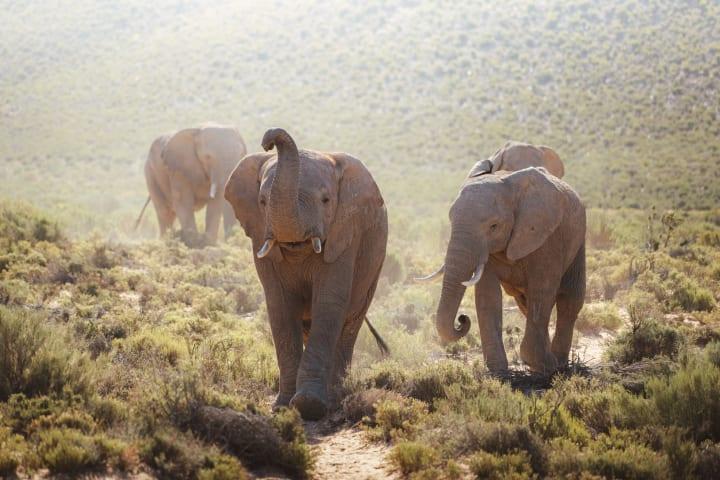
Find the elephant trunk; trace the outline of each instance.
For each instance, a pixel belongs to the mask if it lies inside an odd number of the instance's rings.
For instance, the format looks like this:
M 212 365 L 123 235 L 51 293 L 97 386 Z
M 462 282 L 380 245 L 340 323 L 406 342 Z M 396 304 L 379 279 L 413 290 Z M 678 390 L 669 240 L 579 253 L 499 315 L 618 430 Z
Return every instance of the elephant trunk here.
M 285 130 L 278 128 L 267 130 L 263 138 L 262 145 L 266 151 L 275 147 L 278 152 L 278 160 L 274 179 L 271 188 L 269 206 L 269 222 L 275 239 L 281 242 L 293 242 L 305 240 L 305 233 L 299 220 L 299 186 L 300 164 L 298 149 L 293 139 Z
M 470 328 L 470 319 L 465 315 L 461 315 L 456 318 L 460 326 L 455 325 L 456 316 L 466 288 L 463 283 L 470 279 L 479 264 L 487 261 L 488 254 L 486 248 L 477 249 L 477 241 L 471 234 L 453 227 L 451 236 L 445 260 L 445 269 L 441 297 L 436 316 L 436 328 L 443 344 L 459 340 L 467 334 Z

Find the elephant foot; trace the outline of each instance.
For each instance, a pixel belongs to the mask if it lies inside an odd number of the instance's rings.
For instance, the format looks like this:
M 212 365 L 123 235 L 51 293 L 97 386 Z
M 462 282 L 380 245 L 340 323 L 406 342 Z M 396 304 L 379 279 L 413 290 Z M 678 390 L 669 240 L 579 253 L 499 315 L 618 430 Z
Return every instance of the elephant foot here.
M 535 346 L 523 339 L 520 350 L 520 355 L 523 362 L 527 364 L 532 372 L 545 375 L 549 375 L 557 371 L 558 367 L 558 361 L 554 354 L 548 349 Z
M 322 419 L 327 413 L 328 408 L 326 402 L 318 395 L 306 390 L 302 390 L 297 392 L 290 401 L 290 406 L 297 409 L 303 419 L 314 421 Z
M 273 412 L 276 412 L 282 408 L 290 406 L 290 402 L 293 396 L 292 394 L 287 394 L 279 393 L 276 398 L 273 404 L 272 409 Z

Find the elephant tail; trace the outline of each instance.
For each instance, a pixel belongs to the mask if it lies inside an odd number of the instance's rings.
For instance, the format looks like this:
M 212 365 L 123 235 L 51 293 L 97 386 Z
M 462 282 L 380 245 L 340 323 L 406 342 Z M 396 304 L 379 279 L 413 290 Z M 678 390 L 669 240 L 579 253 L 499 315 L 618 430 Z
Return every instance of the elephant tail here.
M 389 348 L 385 341 L 382 338 L 376 329 L 372 325 L 367 317 L 365 317 L 365 321 L 367 325 L 375 339 L 383 357 L 388 357 L 391 353 Z
M 136 231 L 141 221 L 145 211 L 151 199 L 151 198 L 149 195 L 136 221 L 134 226 L 133 231 Z

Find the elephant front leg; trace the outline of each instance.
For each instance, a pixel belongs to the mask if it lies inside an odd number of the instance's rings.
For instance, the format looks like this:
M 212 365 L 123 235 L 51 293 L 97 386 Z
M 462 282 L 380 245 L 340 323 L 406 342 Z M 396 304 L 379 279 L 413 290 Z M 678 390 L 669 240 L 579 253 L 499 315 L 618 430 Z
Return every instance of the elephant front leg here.
M 177 175 L 173 179 L 172 193 L 173 197 L 173 207 L 181 226 L 181 239 L 188 247 L 199 247 L 200 241 L 194 211 L 195 200 L 192 186 L 184 179 Z
M 270 281 L 272 290 L 266 289 L 267 306 L 269 319 L 279 368 L 279 391 L 273 408 L 288 406 L 296 390 L 296 380 L 303 349 L 302 336 L 302 305 L 301 300 L 285 292 L 280 292 L 280 282 Z
M 220 223 L 223 213 L 223 204 L 226 203 L 223 197 L 217 196 L 215 198 L 210 200 L 207 205 L 206 209 L 205 228 L 205 233 L 206 241 L 213 246 L 217 241 L 218 234 Z
M 492 270 L 486 269 L 481 278 L 475 287 L 475 303 L 484 359 L 487 367 L 492 373 L 498 373 L 508 370 L 507 358 L 502 339 L 502 295 L 498 278 Z
M 522 360 L 529 366 L 532 371 L 547 374 L 554 372 L 557 368 L 558 363 L 556 357 L 552 354 L 548 330 L 548 326 L 555 296 L 552 292 L 545 295 L 541 294 L 527 295 L 527 312 L 526 327 L 520 350 Z
M 229 202 L 225 201 L 223 205 L 223 217 L 224 239 L 227 240 L 231 236 L 233 227 L 237 224 L 237 220 L 234 213 L 232 206 Z
M 290 404 L 297 409 L 303 418 L 309 420 L 318 420 L 326 415 L 328 407 L 328 385 L 333 369 L 333 362 L 347 312 L 352 280 L 352 269 L 330 266 L 333 271 L 314 282 L 312 305 L 312 322 L 306 348 L 302 355 L 296 385 L 297 391 Z

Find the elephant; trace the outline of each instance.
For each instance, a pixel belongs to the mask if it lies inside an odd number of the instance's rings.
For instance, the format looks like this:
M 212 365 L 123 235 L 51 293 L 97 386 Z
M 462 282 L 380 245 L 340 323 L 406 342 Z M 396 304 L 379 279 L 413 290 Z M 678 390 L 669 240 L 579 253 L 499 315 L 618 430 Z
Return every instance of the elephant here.
M 348 369 L 359 330 L 364 319 L 381 345 L 380 337 L 367 320 L 366 313 L 372 301 L 385 256 L 388 232 L 387 213 L 382 195 L 372 176 L 361 161 L 345 153 L 326 153 L 298 148 L 289 133 L 280 128 L 272 128 L 265 133 L 261 143 L 265 152 L 247 155 L 238 165 L 225 186 L 225 195 L 246 234 L 252 242 L 255 266 L 265 294 L 268 315 L 280 372 L 279 391 L 273 407 L 290 406 L 296 408 L 304 419 L 321 419 L 336 400 L 337 386 Z
M 443 266 L 425 280 L 443 275 L 442 290 L 436 317 L 436 327 L 442 343 L 457 341 L 469 332 L 471 322 L 467 315 L 456 316 L 466 287 L 475 286 L 475 303 L 485 364 L 492 373 L 507 371 L 508 363 L 502 339 L 502 296 L 500 286 L 513 297 L 526 319 L 526 327 L 520 350 L 521 359 L 535 372 L 551 373 L 568 360 L 576 318 L 584 303 L 585 291 L 585 241 L 586 219 L 585 208 L 577 193 L 566 183 L 542 167 L 530 167 L 514 172 L 503 171 L 467 178 L 450 210 L 451 235 Z M 557 305 L 557 321 L 555 333 L 551 343 L 547 331 L 553 305 Z
M 551 148 L 543 145 L 537 146 L 531 144 L 509 141 L 501 148 L 493 154 L 491 158 L 479 161 L 473 166 L 468 176 L 472 177 L 488 173 L 494 173 L 501 170 L 508 171 L 517 171 L 529 167 L 543 167 L 550 173 L 558 178 L 562 178 L 564 174 L 564 165 L 558 154 Z
M 213 244 L 217 241 L 220 219 L 223 218 L 225 237 L 229 235 L 235 220 L 232 208 L 223 198 L 219 189 L 223 188 L 233 169 L 247 153 L 244 141 L 236 127 L 209 123 L 197 127 L 181 130 L 175 133 L 162 135 L 153 141 L 145 165 L 145 174 L 149 196 L 136 222 L 137 228 L 147 205 L 151 200 L 156 211 L 161 237 L 171 228 L 177 216 L 181 226 L 181 239 L 190 246 L 200 246 L 206 243 Z M 195 211 L 206 207 L 205 235 L 200 237 L 195 220 Z

